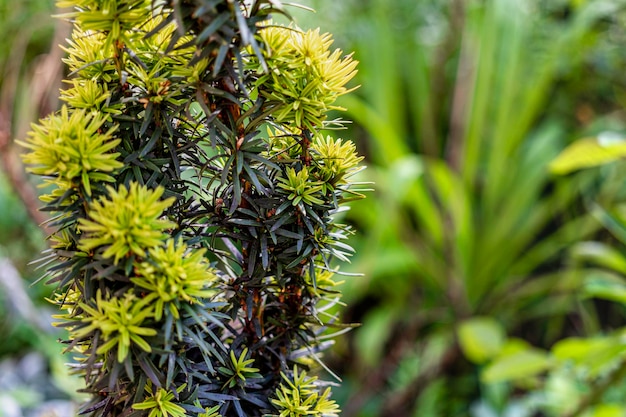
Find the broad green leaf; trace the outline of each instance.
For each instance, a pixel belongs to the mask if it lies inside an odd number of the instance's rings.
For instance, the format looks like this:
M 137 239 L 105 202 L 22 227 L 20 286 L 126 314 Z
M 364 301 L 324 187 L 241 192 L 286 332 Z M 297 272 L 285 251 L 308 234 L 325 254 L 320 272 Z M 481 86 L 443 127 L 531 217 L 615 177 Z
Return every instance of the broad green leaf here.
M 549 166 L 551 171 L 556 174 L 565 174 L 583 168 L 593 167 L 606 164 L 622 158 L 626 156 L 626 141 L 621 137 L 618 141 L 609 132 L 595 138 L 587 138 L 576 141 L 565 149 Z
M 573 360 L 576 362 L 581 362 L 590 357 L 596 355 L 603 350 L 605 350 L 613 344 L 614 340 L 606 338 L 567 338 L 556 343 L 552 349 L 552 353 L 557 359 L 564 360 Z
M 511 338 L 506 341 L 501 350 L 499 356 L 508 356 L 532 349 L 532 346 L 526 341 L 522 339 L 518 338 Z
M 586 277 L 584 285 L 584 294 L 590 297 L 604 299 L 618 302 L 626 304 L 626 284 L 621 276 L 604 271 L 595 271 L 587 277 Z
M 612 366 L 617 362 L 622 360 L 626 347 L 617 337 L 597 337 L 595 338 L 569 338 L 558 342 L 552 349 L 552 353 L 556 359 L 566 361 L 570 360 L 576 365 L 584 368 L 588 370 L 591 377 L 599 374 L 604 370 Z
M 534 376 L 546 370 L 551 366 L 551 362 L 547 353 L 538 349 L 533 348 L 529 348 L 500 356 L 486 367 L 481 376 L 482 382 L 489 383 L 516 380 Z
M 594 408 L 589 417 L 623 417 L 626 413 L 626 409 L 624 406 L 617 404 L 600 404 Z
M 475 317 L 461 323 L 458 328 L 458 336 L 460 345 L 463 352 L 468 359 L 475 363 L 484 363 L 499 354 L 504 344 L 506 335 L 502 326 L 494 319 L 490 317 Z
M 592 262 L 599 266 L 603 266 L 626 275 L 626 257 L 623 253 L 608 245 L 600 242 L 581 242 L 573 247 L 572 256 L 576 259 L 583 260 L 587 260 Z

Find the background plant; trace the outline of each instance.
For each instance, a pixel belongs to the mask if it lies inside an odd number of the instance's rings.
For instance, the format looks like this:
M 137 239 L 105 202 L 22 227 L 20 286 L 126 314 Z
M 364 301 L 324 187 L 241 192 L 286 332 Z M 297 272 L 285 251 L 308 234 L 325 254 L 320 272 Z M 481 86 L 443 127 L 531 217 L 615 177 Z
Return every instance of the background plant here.
M 623 318 L 604 317 L 604 311 L 619 312 L 624 302 L 624 234 L 623 203 L 606 206 L 605 202 L 589 200 L 588 205 L 590 213 L 611 233 L 602 240 L 577 242 L 569 250 L 571 261 L 577 268 L 582 282 L 576 293 L 580 302 L 589 305 L 592 299 L 601 308 L 588 310 L 588 321 L 602 324 L 602 329 L 584 332 L 578 331 L 574 336 L 561 339 L 548 351 L 537 348 L 518 338 L 507 337 L 505 329 L 496 320 L 484 318 L 465 321 L 459 333 L 461 345 L 470 360 L 485 366 L 481 369 L 480 378 L 488 386 L 515 387 L 523 393 L 516 401 L 523 405 L 527 415 L 540 412 L 545 415 L 566 416 L 599 415 L 621 415 L 625 411 L 619 395 L 624 388 L 626 368 L 623 358 Z M 618 132 L 603 132 L 596 137 L 578 140 L 566 148 L 550 165 L 551 171 L 566 175 L 582 168 L 606 166 L 596 174 L 603 176 L 611 172 L 608 167 L 623 155 L 623 138 Z M 477 407 L 485 412 L 494 407 L 492 402 L 483 401 Z M 567 396 L 576 401 L 564 401 Z
M 57 285 L 58 326 L 68 329 L 67 350 L 77 357 L 76 372 L 84 377 L 91 399 L 81 410 L 90 415 L 327 415 L 338 415 L 339 409 L 330 396 L 329 383 L 306 375 L 328 343 L 327 327 L 344 327 L 327 310 L 339 302 L 339 293 L 333 288 L 333 258 L 346 259 L 353 250 L 343 242 L 351 229 L 336 222 L 343 203 L 363 196 L 351 188 L 360 161 L 351 142 L 332 138 L 320 132 L 331 123 L 325 120 L 337 97 L 350 91 L 344 86 L 355 74 L 356 61 L 331 48 L 330 35 L 271 24 L 270 13 L 286 13 L 273 1 L 235 2 L 153 2 L 140 0 L 98 1 L 60 1 L 58 6 L 74 8 L 62 16 L 73 21 L 74 30 L 66 48 L 71 87 L 61 95 L 67 105 L 37 124 L 22 143 L 31 172 L 44 177 L 46 210 L 52 213 L 48 281 Z
M 459 347 L 459 332 L 463 329 L 478 340 L 505 340 L 501 332 L 482 333 L 483 327 L 463 324 L 495 320 L 508 336 L 520 338 L 537 347 L 549 347 L 564 336 L 595 334 L 622 320 L 621 309 L 604 305 L 598 313 L 596 303 L 579 296 L 584 280 L 584 266 L 568 261 L 568 247 L 599 233 L 600 225 L 585 207 L 585 199 L 601 201 L 608 206 L 621 199 L 618 170 L 586 172 L 556 178 L 547 167 L 572 138 L 623 129 L 620 64 L 623 14 L 621 2 L 520 2 L 498 1 L 472 2 L 395 2 L 372 1 L 335 4 L 314 3 L 321 16 L 332 25 L 334 16 L 351 15 L 349 26 L 336 18 L 334 31 L 361 62 L 362 89 L 340 100 L 356 123 L 352 132 L 372 164 L 367 177 L 377 183 L 377 196 L 349 213 L 364 232 L 360 241 L 357 236 L 355 268 L 367 272 L 365 281 L 347 283 L 345 293 L 350 301 L 349 320 L 365 323 L 351 335 L 352 342 L 337 353 L 346 379 L 344 415 L 456 415 L 500 413 L 530 405 L 517 403 L 512 386 L 483 384 L 476 359 Z

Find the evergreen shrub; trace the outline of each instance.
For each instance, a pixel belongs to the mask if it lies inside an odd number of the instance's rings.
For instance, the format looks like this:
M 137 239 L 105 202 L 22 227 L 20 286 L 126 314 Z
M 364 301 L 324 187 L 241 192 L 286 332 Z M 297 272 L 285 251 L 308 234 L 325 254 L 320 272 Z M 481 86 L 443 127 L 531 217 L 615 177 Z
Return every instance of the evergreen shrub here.
M 346 260 L 353 250 L 344 242 L 352 230 L 336 220 L 348 201 L 363 197 L 351 177 L 361 169 L 354 143 L 321 132 L 342 124 L 326 118 L 337 97 L 350 91 L 346 85 L 355 74 L 357 61 L 332 48 L 331 35 L 272 23 L 271 14 L 287 14 L 278 0 L 61 0 L 57 5 L 72 8 L 60 17 L 73 21 L 73 32 L 64 49 L 70 73 L 61 110 L 40 121 L 21 145 L 28 150 L 23 157 L 31 172 L 42 177 L 47 192 L 42 198 L 56 232 L 50 238 L 46 279 L 56 285 L 57 325 L 67 329 L 66 351 L 75 357 L 74 371 L 83 376 L 91 398 L 80 413 L 93 416 L 336 416 L 340 412 L 330 393 L 331 383 L 309 375 L 333 337 L 331 328 L 344 332 L 335 312 L 340 298 L 332 259 Z

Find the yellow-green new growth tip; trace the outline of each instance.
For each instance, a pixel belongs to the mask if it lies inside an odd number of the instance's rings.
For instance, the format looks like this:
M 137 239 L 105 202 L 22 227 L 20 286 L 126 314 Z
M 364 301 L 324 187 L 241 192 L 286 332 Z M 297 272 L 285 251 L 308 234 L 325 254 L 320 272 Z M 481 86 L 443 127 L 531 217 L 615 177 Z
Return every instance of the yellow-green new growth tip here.
M 71 19 L 85 31 L 91 31 L 103 33 L 106 37 L 105 46 L 108 47 L 117 43 L 126 43 L 135 28 L 139 27 L 151 17 L 151 0 L 62 0 L 57 2 L 58 7 L 74 7 L 74 11 L 58 16 Z
M 189 250 L 185 244 L 180 242 L 175 243 L 173 239 L 169 239 L 165 247 L 156 247 L 149 250 L 149 258 L 135 267 L 136 277 L 131 278 L 131 282 L 144 290 L 148 291 L 147 297 L 152 299 L 155 307 L 155 319 L 159 321 L 167 308 L 175 319 L 179 318 L 179 307 L 181 303 L 198 303 L 200 299 L 211 297 L 216 291 L 208 287 L 214 283 L 216 276 L 210 268 L 208 261 L 204 257 L 204 249 Z
M 144 326 L 144 322 L 153 318 L 153 307 L 148 299 L 140 299 L 130 293 L 125 293 L 122 299 L 114 297 L 108 300 L 104 300 L 99 289 L 93 306 L 80 302 L 80 306 L 84 311 L 84 315 L 81 320 L 84 323 L 89 323 L 89 325 L 75 331 L 73 336 L 78 339 L 83 338 L 91 332 L 98 329 L 101 333 L 104 343 L 99 346 L 96 353 L 104 355 L 113 348 L 117 347 L 117 359 L 120 363 L 124 361 L 128 355 L 132 344 L 147 352 L 151 352 L 151 347 L 141 336 L 155 336 L 158 332 L 153 328 Z
M 108 83 L 118 79 L 119 74 L 116 71 L 113 59 L 113 52 L 112 48 L 105 48 L 105 42 L 106 38 L 103 34 L 94 32 L 86 32 L 75 28 L 72 34 L 72 38 L 67 40 L 68 47 L 60 46 L 68 55 L 63 60 L 69 67 L 70 71 L 82 79 L 91 80 Z
M 150 395 L 142 402 L 133 404 L 132 408 L 136 410 L 150 410 L 148 417 L 186 417 L 187 414 L 185 409 L 173 401 L 176 397 L 174 392 L 161 388 L 159 388 L 153 391 L 151 384 L 146 385 L 146 390 Z M 177 393 L 182 392 L 186 387 L 186 383 L 176 389 Z
M 238 383 L 244 383 L 247 378 L 259 378 L 263 376 L 258 373 L 259 368 L 248 366 L 255 363 L 253 358 L 248 358 L 248 348 L 245 347 L 238 358 L 233 350 L 230 351 L 230 357 L 231 363 L 230 367 L 220 367 L 218 372 L 230 377 L 224 385 L 225 388 L 227 386 L 232 389 Z
M 109 152 L 120 143 L 120 139 L 113 139 L 114 127 L 103 133 L 100 129 L 107 118 L 100 114 L 88 113 L 84 110 L 75 110 L 71 113 L 65 105 L 59 114 L 53 115 L 46 119 L 41 120 L 39 125 L 33 125 L 28 137 L 25 142 L 17 141 L 20 145 L 32 151 L 23 156 L 24 162 L 35 166 L 27 169 L 34 174 L 55 177 L 59 180 L 55 184 L 69 184 L 73 186 L 82 185 L 86 194 L 91 196 L 91 181 L 99 182 L 103 181 L 112 182 L 114 177 L 106 174 L 122 167 L 122 163 L 116 160 L 120 153 Z
M 222 417 L 222 416 L 219 412 L 220 406 L 219 404 L 211 408 L 205 407 L 205 412 L 201 413 L 199 413 L 197 417 Z M 195 407 L 201 408 L 201 404 L 197 401 L 195 405 L 197 406 Z
M 351 91 L 344 86 L 355 76 L 357 63 L 350 55 L 342 57 L 343 53 L 338 49 L 331 53 L 329 48 L 332 43 L 331 34 L 320 34 L 319 29 L 304 32 L 291 27 L 269 26 L 260 31 L 260 37 L 265 46 L 265 58 L 270 73 L 260 76 L 256 83 L 257 90 L 269 101 L 268 105 L 273 107 L 273 115 L 277 121 L 302 129 L 314 130 L 322 127 L 328 111 L 341 108 L 333 104 L 339 96 Z M 263 68 L 255 55 L 249 57 L 248 68 L 261 73 Z
M 301 202 L 310 205 L 320 205 L 325 204 L 323 200 L 316 196 L 322 190 L 322 186 L 320 182 L 314 181 L 309 179 L 309 171 L 307 167 L 303 167 L 297 174 L 294 168 L 289 167 L 287 170 L 287 178 L 280 177 L 277 179 L 281 182 L 277 186 L 289 192 L 288 199 L 292 201 L 292 205 L 296 206 Z
M 311 151 L 316 167 L 316 174 L 321 181 L 332 188 L 338 184 L 345 183 L 347 178 L 356 171 L 357 165 L 363 160 L 363 156 L 358 156 L 354 143 L 348 140 L 334 139 L 328 135 L 324 138 L 321 134 L 316 136 L 311 146 Z
M 316 377 L 309 378 L 304 371 L 298 373 L 297 367 L 294 367 L 293 376 L 293 380 L 283 373 L 281 373 L 283 380 L 276 392 L 276 398 L 271 400 L 280 413 L 278 417 L 304 417 L 308 416 L 329 417 L 339 417 L 340 409 L 334 400 L 330 399 L 331 391 L 328 387 L 322 394 L 318 394 L 318 387 L 315 385 Z
M 344 283 L 344 281 L 335 281 L 334 277 L 337 271 L 338 270 L 330 270 L 318 269 L 315 274 L 315 279 L 307 272 L 305 276 L 304 276 L 306 284 L 309 286 L 311 291 L 317 296 L 321 296 L 325 293 L 332 292 L 338 293 L 339 292 L 333 288 Z
M 92 202 L 89 206 L 88 215 L 90 219 L 79 219 L 79 229 L 83 234 L 78 246 L 80 250 L 87 252 L 100 247 L 107 247 L 102 256 L 106 258 L 114 258 L 115 263 L 131 253 L 145 258 L 147 250 L 162 245 L 166 237 L 165 230 L 175 227 L 175 223 L 161 218 L 164 210 L 171 206 L 175 199 L 171 198 L 160 200 L 164 190 L 161 186 L 153 190 L 133 182 L 128 189 L 123 184 L 117 191 L 111 187 L 107 187 L 109 195 Z
M 75 109 L 84 109 L 95 115 L 99 113 L 120 114 L 120 103 L 113 106 L 106 105 L 111 95 L 106 84 L 101 84 L 94 80 L 86 80 L 78 78 L 68 82 L 72 87 L 61 91 L 61 99 Z M 109 116 L 108 121 L 111 121 Z

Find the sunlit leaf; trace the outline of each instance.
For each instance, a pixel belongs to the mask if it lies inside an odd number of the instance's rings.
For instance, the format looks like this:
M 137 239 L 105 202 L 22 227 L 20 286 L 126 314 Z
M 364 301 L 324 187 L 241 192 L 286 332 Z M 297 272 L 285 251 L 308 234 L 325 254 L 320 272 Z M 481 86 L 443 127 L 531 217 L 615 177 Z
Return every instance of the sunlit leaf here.
M 570 361 L 585 369 L 593 376 L 599 375 L 608 368 L 613 366 L 621 361 L 626 351 L 626 346 L 616 337 L 591 337 L 587 338 L 567 338 L 556 343 L 552 350 L 554 357 L 563 361 Z
M 626 283 L 624 280 L 623 276 L 603 271 L 592 271 L 586 278 L 584 284 L 584 294 L 591 297 L 614 301 L 626 304 Z
M 626 408 L 619 404 L 600 404 L 595 406 L 589 415 L 589 417 L 623 417 L 626 413 Z
M 503 355 L 497 358 L 485 368 L 481 375 L 481 379 L 486 383 L 491 383 L 521 379 L 537 375 L 545 371 L 550 368 L 551 364 L 548 354 L 540 350 L 531 348 L 532 349 L 521 350 L 507 355 Z
M 483 363 L 494 357 L 499 353 L 503 346 L 506 336 L 504 329 L 494 318 L 488 317 L 477 317 L 465 321 L 460 324 L 457 331 L 461 348 L 468 359 L 476 363 Z
M 621 137 L 616 141 L 613 135 L 606 133 L 596 138 L 589 138 L 578 140 L 564 150 L 556 159 L 552 161 L 549 167 L 552 172 L 556 174 L 565 174 L 580 169 L 603 165 L 617 160 L 626 157 L 626 138 Z
M 624 253 L 611 246 L 601 242 L 581 242 L 573 247 L 571 252 L 573 257 L 578 260 L 589 261 L 598 266 L 602 266 L 613 270 L 622 274 L 626 275 L 626 257 Z

